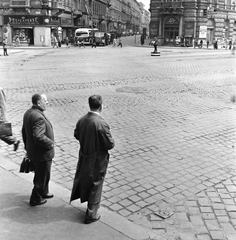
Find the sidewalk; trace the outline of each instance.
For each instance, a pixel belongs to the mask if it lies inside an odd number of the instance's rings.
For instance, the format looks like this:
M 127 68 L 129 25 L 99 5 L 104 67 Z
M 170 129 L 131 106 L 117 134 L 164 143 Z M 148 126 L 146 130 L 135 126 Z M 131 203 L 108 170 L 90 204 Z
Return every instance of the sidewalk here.
M 55 240 L 71 240 L 75 239 L 88 240 L 129 240 L 133 239 L 138 240 L 149 239 L 149 235 L 147 231 L 139 226 L 137 226 L 120 216 L 103 208 L 100 208 L 101 220 L 95 223 L 87 225 L 83 223 L 86 206 L 81 204 L 79 200 L 69 204 L 70 191 L 52 182 L 50 184 L 50 192 L 54 193 L 54 198 L 48 200 L 47 203 L 41 206 L 31 207 L 28 203 L 32 188 L 32 182 L 33 174 L 19 173 L 19 166 L 6 159 L 0 151 L 0 173 L 1 177 L 0 186 L 1 191 L 0 194 L 0 226 L 1 240 L 17 240 L 21 239 L 28 240 L 34 239 L 35 240 Z
M 199 47 L 194 48 L 193 46 L 191 47 L 186 47 L 170 45 L 166 45 L 160 46 L 158 44 L 157 48 L 159 49 L 163 49 L 176 50 L 176 49 L 180 50 L 187 49 L 199 51 L 200 50 L 211 50 L 217 51 L 222 50 L 226 51 L 226 49 L 222 48 L 219 47 L 217 50 L 214 49 L 213 45 L 209 45 L 208 49 L 206 45 L 203 45 L 203 48 L 197 48 Z M 148 44 L 154 39 L 145 39 L 145 41 L 143 45 L 141 45 L 140 40 L 141 39 L 137 39 L 135 44 L 133 44 L 133 46 L 138 47 L 144 47 L 153 49 L 154 47 L 151 45 Z

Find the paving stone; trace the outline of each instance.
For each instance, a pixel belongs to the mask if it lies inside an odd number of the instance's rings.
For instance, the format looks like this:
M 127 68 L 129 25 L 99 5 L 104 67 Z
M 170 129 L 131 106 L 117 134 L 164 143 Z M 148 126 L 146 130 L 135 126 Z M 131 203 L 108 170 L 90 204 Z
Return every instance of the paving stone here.
M 203 207 L 206 207 L 211 205 L 210 200 L 207 198 L 199 198 L 198 201 L 199 205 Z
M 189 214 L 192 215 L 196 215 L 200 214 L 200 211 L 198 207 L 189 207 L 188 210 Z
M 210 197 L 210 201 L 214 203 L 222 203 L 222 200 L 220 198 L 216 198 Z
M 220 231 L 210 231 L 210 234 L 213 240 L 226 240 L 223 233 Z
M 233 199 L 223 199 L 223 203 L 227 205 L 235 205 L 235 203 Z
M 207 195 L 211 198 L 216 198 L 220 195 L 216 192 L 214 191 L 210 192 L 207 192 Z
M 149 194 L 145 192 L 142 192 L 137 195 L 143 199 L 147 199 L 146 198 L 150 197 L 150 194 Z
M 223 199 L 231 199 L 231 198 L 230 194 L 226 193 L 220 193 L 220 197 Z
M 135 203 L 135 204 L 140 207 L 142 208 L 147 206 L 149 204 L 143 200 L 141 201 Z
M 189 206 L 197 206 L 197 202 L 195 200 L 193 201 L 186 201 L 186 205 Z
M 126 209 L 123 209 L 119 211 L 119 214 L 125 217 L 129 216 L 131 213 L 131 212 Z
M 226 210 L 229 212 L 236 212 L 236 206 L 234 205 L 225 205 Z
M 162 186 L 158 186 L 154 188 L 156 189 L 154 190 L 160 191 L 158 192 L 162 192 L 166 190 L 166 188 Z
M 236 231 L 234 227 L 233 228 L 232 224 L 228 223 L 220 223 L 220 225 L 223 229 L 225 233 L 236 233 Z
M 213 203 L 212 206 L 213 209 L 225 209 L 225 208 L 224 204 L 217 203 Z
M 187 217 L 186 213 L 175 213 L 176 220 L 177 219 L 181 221 L 189 221 L 188 217 Z
M 162 194 L 162 195 L 169 198 L 169 197 L 174 196 L 172 195 L 174 194 L 169 191 L 164 191 L 160 193 Z
M 203 234 L 205 235 L 197 235 L 197 240 L 211 240 L 209 235 Z
M 127 210 L 132 212 L 133 213 L 138 211 L 139 209 L 140 211 L 140 207 L 134 204 L 130 205 L 126 207 Z
M 212 231 L 216 231 L 220 229 L 218 222 L 215 220 L 205 220 L 206 225 L 209 230 Z
M 133 202 L 127 199 L 123 199 L 125 200 L 119 201 L 119 204 L 125 207 L 129 206 L 129 205 L 133 204 Z
M 212 213 L 212 211 L 211 207 L 200 207 L 201 212 L 204 213 Z
M 226 216 L 227 214 L 228 213 L 224 210 L 214 210 L 214 212 L 217 217 L 220 216 Z
M 114 203 L 116 204 L 112 204 L 108 207 L 111 209 L 115 211 L 118 211 L 123 208 L 121 205 Z
M 175 208 L 175 212 L 184 212 L 185 211 L 185 207 L 183 206 L 176 206 Z
M 199 216 L 190 216 L 190 220 L 193 225 L 204 225 L 204 223 L 201 217 Z
M 228 216 L 217 216 L 218 222 L 220 223 L 229 222 L 230 220 Z
M 232 233 L 234 234 L 226 234 L 227 240 L 235 240 L 236 238 L 236 233 Z
M 230 217 L 230 218 L 235 219 L 236 219 L 236 212 L 228 212 L 228 213 Z M 226 210 L 227 210 L 227 209 L 226 208 Z

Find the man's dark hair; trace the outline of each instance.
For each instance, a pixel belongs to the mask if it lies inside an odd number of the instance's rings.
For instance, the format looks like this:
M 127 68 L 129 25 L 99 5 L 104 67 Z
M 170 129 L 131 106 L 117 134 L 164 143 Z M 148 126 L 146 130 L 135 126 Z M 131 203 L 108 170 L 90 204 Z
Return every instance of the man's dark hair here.
M 93 95 L 89 97 L 88 102 L 89 100 L 89 105 L 91 110 L 96 110 L 100 108 L 102 104 L 102 97 L 99 95 Z
M 37 93 L 38 94 L 34 94 L 32 97 L 32 104 L 38 105 L 37 104 L 40 99 L 41 99 L 41 95 Z

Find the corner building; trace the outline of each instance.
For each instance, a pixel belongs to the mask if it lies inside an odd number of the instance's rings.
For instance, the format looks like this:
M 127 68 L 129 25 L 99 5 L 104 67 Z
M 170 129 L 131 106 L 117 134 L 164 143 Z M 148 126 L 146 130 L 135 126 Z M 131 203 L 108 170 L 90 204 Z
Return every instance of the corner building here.
M 56 16 L 51 16 L 49 13 L 48 8 L 45 8 L 44 1 L 32 0 L 0 0 L 0 12 L 1 10 L 0 19 L 0 29 L 1 33 L 0 38 L 1 43 L 7 36 L 8 40 L 8 44 L 13 44 L 17 36 L 20 38 L 21 45 L 49 46 L 51 45 L 51 30 L 59 25 L 59 18 Z
M 208 41 L 211 45 L 216 39 L 220 44 L 230 39 L 236 40 L 236 11 L 235 0 L 196 0 L 192 1 L 150 0 L 150 7 L 151 16 L 150 27 L 150 38 L 157 37 L 160 45 L 173 45 L 177 44 L 177 40 L 179 37 L 183 41 L 187 41 L 189 45 L 193 44 L 194 39 L 201 39 L 204 41 Z

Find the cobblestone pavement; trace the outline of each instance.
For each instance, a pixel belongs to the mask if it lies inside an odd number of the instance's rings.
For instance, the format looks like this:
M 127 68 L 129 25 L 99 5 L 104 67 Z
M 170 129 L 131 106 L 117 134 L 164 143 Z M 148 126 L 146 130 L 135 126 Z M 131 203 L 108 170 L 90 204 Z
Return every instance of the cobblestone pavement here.
M 161 57 L 150 57 L 150 49 L 133 47 L 114 48 L 110 46 L 93 49 L 89 47 L 82 49 L 75 48 L 65 49 L 19 50 L 11 50 L 9 57 L 1 57 L 0 62 L 1 85 L 6 91 L 8 99 L 8 118 L 12 121 L 15 133 L 19 138 L 24 111 L 31 106 L 30 99 L 34 92 L 45 92 L 50 102 L 46 114 L 52 122 L 56 137 L 56 154 L 52 170 L 52 180 L 71 190 L 78 154 L 78 143 L 73 137 L 73 131 L 78 118 L 89 110 L 87 100 L 91 94 L 97 93 L 102 95 L 105 101 L 103 115 L 109 124 L 116 143 L 115 149 L 111 151 L 111 159 L 104 187 L 102 205 L 139 225 L 150 229 L 152 233 L 151 238 L 160 240 L 236 240 L 236 178 L 235 155 L 236 104 L 229 101 L 231 94 L 235 93 L 235 56 L 224 50 L 219 51 L 166 48 L 161 48 Z M 24 154 L 23 146 L 15 153 L 11 148 L 1 141 L 0 150 L 11 160 L 20 164 Z M 164 220 L 156 214 L 158 210 L 166 210 L 175 214 Z

